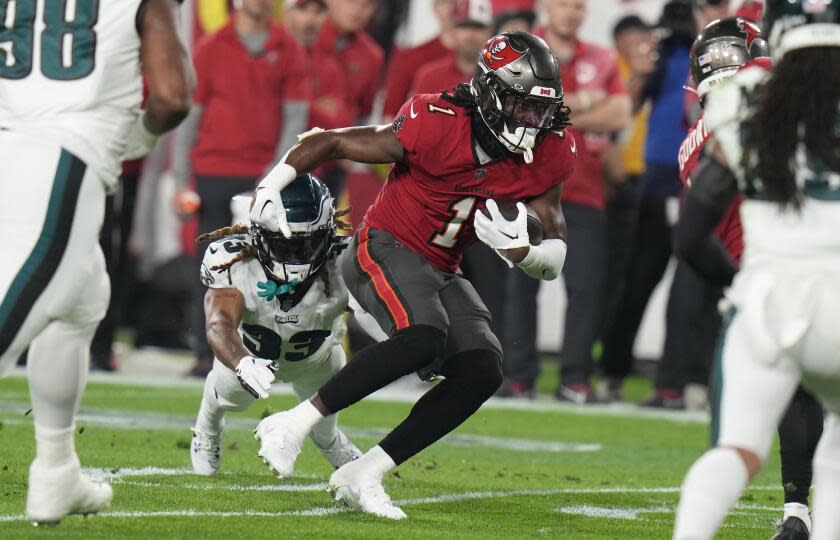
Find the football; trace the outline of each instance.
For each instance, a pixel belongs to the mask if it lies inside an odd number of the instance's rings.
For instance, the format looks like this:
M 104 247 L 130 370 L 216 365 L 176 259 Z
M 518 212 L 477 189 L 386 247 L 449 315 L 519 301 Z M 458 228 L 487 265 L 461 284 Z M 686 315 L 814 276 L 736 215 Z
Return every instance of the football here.
M 544 235 L 543 226 L 541 220 L 535 211 L 530 207 L 526 205 L 528 216 L 527 223 L 527 227 L 530 245 L 540 245 Z M 510 199 L 494 199 L 502 216 L 508 220 L 515 220 L 518 214 L 517 201 Z M 485 206 L 480 209 L 485 215 L 490 216 Z

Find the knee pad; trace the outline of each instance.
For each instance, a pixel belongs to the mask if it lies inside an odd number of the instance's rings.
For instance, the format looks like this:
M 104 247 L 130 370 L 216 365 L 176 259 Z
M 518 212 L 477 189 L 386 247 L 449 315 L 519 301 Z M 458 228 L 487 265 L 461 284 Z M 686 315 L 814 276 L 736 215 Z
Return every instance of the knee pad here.
M 242 387 L 235 372 L 231 370 L 222 364 L 218 360 L 214 360 L 214 365 L 206 380 L 204 389 L 205 395 L 209 392 L 212 393 L 221 408 L 227 411 L 231 411 L 238 412 L 246 410 L 256 399 Z

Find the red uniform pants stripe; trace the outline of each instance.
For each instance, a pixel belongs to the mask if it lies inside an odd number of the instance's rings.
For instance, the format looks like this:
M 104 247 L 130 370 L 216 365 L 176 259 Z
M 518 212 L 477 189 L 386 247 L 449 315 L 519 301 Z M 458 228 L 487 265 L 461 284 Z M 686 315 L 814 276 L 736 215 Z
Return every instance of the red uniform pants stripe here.
M 398 331 L 411 325 L 407 311 L 400 301 L 393 287 L 388 281 L 382 268 L 374 260 L 370 252 L 368 227 L 364 226 L 359 229 L 357 256 L 357 260 L 361 268 L 370 279 L 373 284 L 376 293 L 388 311 Z

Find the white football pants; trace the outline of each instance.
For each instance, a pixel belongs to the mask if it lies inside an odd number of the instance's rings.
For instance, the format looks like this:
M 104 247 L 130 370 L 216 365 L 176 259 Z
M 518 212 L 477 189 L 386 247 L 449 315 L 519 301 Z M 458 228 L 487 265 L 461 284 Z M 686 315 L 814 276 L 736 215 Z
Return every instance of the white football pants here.
M 27 347 L 31 347 L 28 361 L 31 393 L 37 426 L 53 429 L 65 429 L 71 426 L 85 382 L 88 367 L 90 343 L 98 322 L 104 317 L 110 294 L 104 259 L 98 241 L 104 213 L 105 191 L 102 182 L 81 160 L 54 144 L 16 132 L 0 130 L 0 248 L 3 252 L 3 261 L 0 265 L 0 377 L 12 367 Z

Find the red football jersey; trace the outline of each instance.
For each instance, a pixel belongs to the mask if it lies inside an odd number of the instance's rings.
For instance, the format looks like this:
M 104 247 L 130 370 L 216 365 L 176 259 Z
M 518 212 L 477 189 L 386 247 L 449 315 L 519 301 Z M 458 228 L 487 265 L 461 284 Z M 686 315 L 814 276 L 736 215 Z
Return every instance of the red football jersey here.
M 403 105 L 394 123 L 394 132 L 406 151 L 406 160 L 392 166 L 389 178 L 365 216 L 365 223 L 372 227 L 390 232 L 406 247 L 424 256 L 436 267 L 447 272 L 456 272 L 463 253 L 476 239 L 473 223 L 474 212 L 490 198 L 499 199 L 527 200 L 537 197 L 566 180 L 574 170 L 576 154 L 574 139 L 568 134 L 547 134 L 535 148 L 533 162 L 527 165 L 521 156 L 511 154 L 506 158 L 481 165 L 475 153 L 470 117 L 464 109 L 454 105 L 437 94 L 419 94 Z
M 690 176 L 696 169 L 705 144 L 711 139 L 711 134 L 706 130 L 702 114 L 689 131 L 687 136 L 680 147 L 678 159 L 679 163 L 680 179 L 686 184 L 690 184 Z M 741 195 L 733 202 L 715 229 L 715 233 L 724 245 L 735 262 L 739 265 L 743 249 L 742 229 L 739 210 L 741 202 Z

